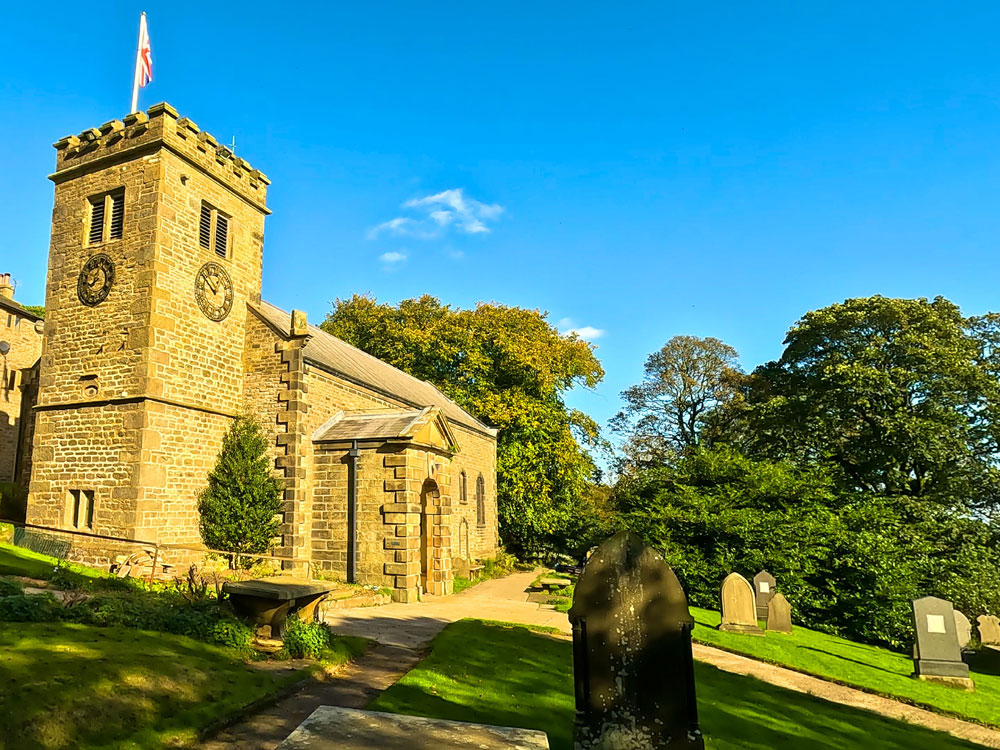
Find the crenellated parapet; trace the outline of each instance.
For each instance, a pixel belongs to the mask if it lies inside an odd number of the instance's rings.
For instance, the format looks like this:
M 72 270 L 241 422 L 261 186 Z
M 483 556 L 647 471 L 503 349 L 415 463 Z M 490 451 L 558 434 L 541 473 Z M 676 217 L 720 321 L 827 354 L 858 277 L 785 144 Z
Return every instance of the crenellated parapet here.
M 75 135 L 67 136 L 52 144 L 57 151 L 56 172 L 49 177 L 57 184 L 83 171 L 89 171 L 131 159 L 144 152 L 153 152 L 163 146 L 211 175 L 255 204 L 264 207 L 269 179 L 259 170 L 255 169 L 245 160 L 236 156 L 231 149 L 221 144 L 209 133 L 203 131 L 189 118 L 179 116 L 178 111 L 165 102 L 150 107 L 146 112 L 136 112 Z

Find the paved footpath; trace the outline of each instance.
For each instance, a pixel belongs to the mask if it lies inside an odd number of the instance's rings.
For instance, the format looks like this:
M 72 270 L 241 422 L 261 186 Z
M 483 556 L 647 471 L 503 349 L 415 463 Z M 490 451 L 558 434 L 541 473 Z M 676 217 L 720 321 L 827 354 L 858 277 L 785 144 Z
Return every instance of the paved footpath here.
M 336 633 L 369 637 L 380 644 L 330 681 L 307 684 L 302 690 L 227 730 L 203 745 L 203 750 L 271 750 L 320 704 L 362 708 L 376 695 L 389 687 L 417 663 L 434 637 L 450 623 L 467 617 L 555 627 L 567 638 L 571 633 L 567 615 L 528 601 L 526 589 L 538 573 L 532 571 L 482 583 L 453 597 L 431 597 L 417 604 L 392 604 L 376 607 L 328 611 L 325 620 Z M 1000 732 L 949 717 L 700 644 L 694 644 L 694 658 L 729 672 L 751 676 L 774 685 L 940 731 L 1000 750 Z

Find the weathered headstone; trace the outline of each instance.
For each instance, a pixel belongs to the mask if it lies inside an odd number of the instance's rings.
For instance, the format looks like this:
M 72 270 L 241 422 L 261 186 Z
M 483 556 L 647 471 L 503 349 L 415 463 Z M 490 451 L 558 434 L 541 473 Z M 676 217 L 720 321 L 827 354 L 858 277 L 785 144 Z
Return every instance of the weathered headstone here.
M 968 646 L 972 636 L 972 626 L 970 621 L 966 615 L 957 609 L 953 611 L 959 648 L 963 650 Z
M 916 640 L 914 652 L 914 673 L 919 679 L 944 683 L 970 690 L 975 689 L 969 676 L 969 667 L 961 660 L 961 651 L 955 625 L 954 609 L 950 602 L 934 597 L 925 597 L 912 602 Z
M 1000 644 L 1000 618 L 993 615 L 980 615 L 977 620 L 980 642 L 983 646 Z
M 791 612 L 791 605 L 781 593 L 776 593 L 769 601 L 767 607 L 767 621 L 766 625 L 768 631 L 788 633 L 792 633 Z
M 755 596 L 756 613 L 757 619 L 766 619 L 768 615 L 768 603 L 774 595 L 776 591 L 776 582 L 773 576 L 765 570 L 761 570 L 758 574 L 754 576 L 753 585 Z
M 662 557 L 631 532 L 620 532 L 604 542 L 591 554 L 575 588 L 573 605 L 569 612 L 573 633 L 576 712 L 573 750 L 609 750 L 628 747 L 637 750 L 702 750 L 704 745 L 698 722 L 690 635 L 694 625 L 682 586 Z
M 723 582 L 721 590 L 721 606 L 722 620 L 719 630 L 739 632 L 756 635 L 762 635 L 763 631 L 759 628 L 754 600 L 754 591 L 751 585 L 744 577 L 737 573 L 731 573 Z

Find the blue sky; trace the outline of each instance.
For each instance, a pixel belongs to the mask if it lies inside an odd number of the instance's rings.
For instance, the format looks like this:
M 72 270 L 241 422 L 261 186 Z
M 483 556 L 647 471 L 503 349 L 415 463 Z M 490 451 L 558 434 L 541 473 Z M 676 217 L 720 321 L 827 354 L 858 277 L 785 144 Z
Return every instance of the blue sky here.
M 56 3 L 18 4 L 6 10 L 0 33 L 0 223 L 0 266 L 19 280 L 18 298 L 27 303 L 43 301 L 55 140 L 127 113 L 139 10 L 148 11 L 155 80 L 142 94 L 143 107 L 165 99 L 260 169 L 272 179 L 265 247 L 264 297 L 321 321 L 333 299 L 362 291 L 389 302 L 429 292 L 458 307 L 486 299 L 545 310 L 564 327 L 589 328 L 608 376 L 596 392 L 574 392 L 569 401 L 603 422 L 618 410 L 618 392 L 639 379 L 644 358 L 675 334 L 716 335 L 737 348 L 747 369 L 779 355 L 785 330 L 805 311 L 858 295 L 948 296 L 970 314 L 1000 308 L 998 237 L 1000 233 L 1000 6 L 992 3 L 449 3 L 210 4 L 102 2 L 98 8 Z

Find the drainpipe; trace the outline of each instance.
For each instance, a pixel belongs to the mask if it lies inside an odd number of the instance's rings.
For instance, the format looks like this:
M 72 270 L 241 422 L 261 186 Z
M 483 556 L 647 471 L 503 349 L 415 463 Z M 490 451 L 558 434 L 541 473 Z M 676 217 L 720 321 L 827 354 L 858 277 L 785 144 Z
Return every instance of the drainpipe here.
M 357 440 L 353 440 L 352 446 L 347 455 L 350 461 L 348 488 L 347 525 L 347 581 L 352 584 L 357 583 L 356 577 L 357 563 L 357 483 L 358 460 L 360 453 Z

